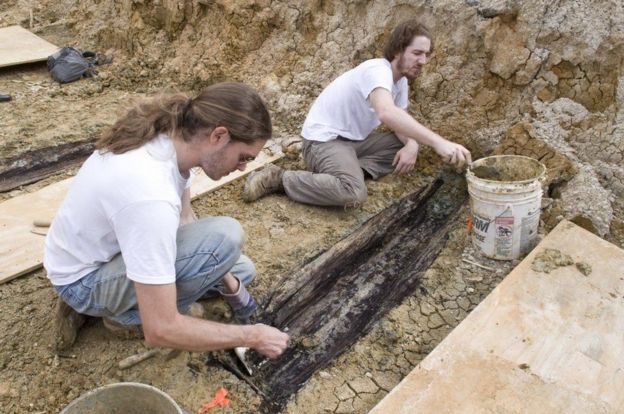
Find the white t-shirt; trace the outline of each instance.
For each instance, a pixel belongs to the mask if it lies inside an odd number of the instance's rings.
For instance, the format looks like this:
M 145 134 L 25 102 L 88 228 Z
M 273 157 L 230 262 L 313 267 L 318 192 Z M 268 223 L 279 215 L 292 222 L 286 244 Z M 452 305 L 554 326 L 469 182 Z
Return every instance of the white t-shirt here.
M 368 99 L 370 93 L 376 88 L 381 87 L 390 91 L 396 105 L 406 110 L 408 102 L 408 88 L 407 79 L 403 77 L 394 83 L 390 62 L 384 58 L 378 58 L 365 61 L 353 69 L 346 72 L 330 83 L 317 98 L 313 104 L 304 123 L 301 134 L 305 139 L 325 142 L 340 136 L 353 140 L 364 140 L 380 123 L 379 119 Z
M 140 148 L 117 155 L 110 153 L 101 154 L 96 150 L 81 167 L 52 223 L 45 241 L 44 264 L 49 278 L 54 285 L 67 285 L 92 272 L 121 252 L 127 269 L 127 277 L 134 281 L 147 284 L 175 283 L 176 236 L 180 220 L 182 194 L 191 180 L 183 177 L 178 168 L 174 144 L 168 136 L 161 134 Z

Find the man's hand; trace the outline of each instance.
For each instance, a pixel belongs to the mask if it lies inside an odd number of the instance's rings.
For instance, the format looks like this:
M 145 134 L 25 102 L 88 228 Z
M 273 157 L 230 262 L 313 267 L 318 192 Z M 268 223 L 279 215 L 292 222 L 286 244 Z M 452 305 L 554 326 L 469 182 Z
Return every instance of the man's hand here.
M 397 152 L 395 156 L 392 164 L 395 168 L 394 172 L 398 174 L 402 174 L 410 172 L 414 168 L 418 153 L 419 149 L 419 146 L 414 140 L 408 139 L 407 142 L 402 149 Z
M 460 168 L 472 162 L 470 152 L 465 147 L 442 138 L 439 142 L 435 144 L 433 148 L 444 161 L 455 166 Z
M 153 285 L 134 282 L 146 343 L 150 346 L 180 349 L 195 352 L 202 352 L 235 348 L 241 346 L 249 347 L 270 358 L 275 358 L 282 354 L 288 345 L 289 336 L 277 329 L 266 325 L 228 325 L 183 315 L 178 312 L 176 304 L 176 283 L 161 285 Z
M 251 326 L 253 329 L 252 333 L 253 337 L 251 340 L 251 348 L 255 349 L 257 352 L 271 359 L 274 359 L 278 357 L 284 352 L 288 345 L 289 335 L 273 327 L 262 324 L 256 324 Z
M 395 105 L 391 93 L 384 88 L 378 87 L 371 92 L 369 96 L 369 100 L 380 121 L 394 132 L 399 138 L 400 136 L 412 138 L 422 145 L 430 146 L 441 156 L 444 161 L 454 165 L 460 167 L 471 162 L 470 152 L 466 148 L 461 145 L 448 141 L 415 120 L 404 110 Z

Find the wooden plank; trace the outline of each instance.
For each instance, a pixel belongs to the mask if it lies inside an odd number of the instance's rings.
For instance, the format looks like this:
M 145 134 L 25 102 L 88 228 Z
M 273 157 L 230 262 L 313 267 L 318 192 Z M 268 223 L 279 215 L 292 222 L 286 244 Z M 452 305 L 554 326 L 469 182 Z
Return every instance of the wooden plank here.
M 235 180 L 240 177 L 244 176 L 253 171 L 258 169 L 266 164 L 271 163 L 281 158 L 284 154 L 274 155 L 267 155 L 264 153 L 260 153 L 256 159 L 248 164 L 246 169 L 243 171 L 235 171 L 217 181 L 214 181 L 209 178 L 202 172 L 195 177 L 191 189 L 191 197 L 193 199 L 207 192 L 215 190 L 228 183 Z
M 36 219 L 50 222 L 63 200 L 73 178 L 70 178 L 50 185 L 35 192 L 15 197 L 4 202 L 0 203 L 0 284 L 42 267 L 45 228 L 34 228 L 32 222 Z M 257 159 L 249 164 L 244 172 L 236 171 L 217 181 L 213 181 L 202 172 L 195 177 L 191 190 L 192 197 L 195 198 L 202 194 L 216 189 L 246 174 L 280 158 L 281 155 L 268 156 L 261 153 Z
M 4 67 L 47 60 L 48 56 L 56 52 L 59 48 L 18 25 L 0 28 L 0 67 Z
M 624 315 L 624 251 L 571 223 L 564 220 L 506 277 L 504 281 L 405 378 L 369 413 L 475 413 L 494 412 L 517 413 L 553 413 L 568 412 L 597 413 L 624 412 L 624 354 L 623 349 Z M 547 248 L 556 249 L 571 256 L 575 263 L 583 262 L 591 266 L 592 272 L 586 276 L 573 265 L 558 267 L 549 273 L 532 270 L 533 259 Z

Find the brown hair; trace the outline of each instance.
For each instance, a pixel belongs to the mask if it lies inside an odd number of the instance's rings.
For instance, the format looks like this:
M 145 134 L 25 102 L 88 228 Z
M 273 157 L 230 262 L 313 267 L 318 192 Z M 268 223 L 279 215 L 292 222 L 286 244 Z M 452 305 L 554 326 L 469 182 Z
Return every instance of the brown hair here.
M 395 27 L 384 47 L 384 56 L 388 61 L 392 61 L 396 55 L 402 53 L 410 44 L 416 36 L 423 36 L 427 38 L 431 41 L 431 50 L 433 50 L 433 42 L 428 28 L 422 23 L 416 19 L 410 19 L 401 23 Z
M 140 147 L 160 133 L 168 133 L 177 136 L 188 142 L 197 131 L 204 128 L 214 129 L 219 126 L 227 127 L 232 140 L 249 143 L 270 138 L 272 134 L 272 126 L 270 116 L 265 104 L 258 94 L 250 87 L 240 83 L 224 82 L 212 85 L 202 90 L 197 97 L 192 98 L 180 93 L 165 95 L 141 102 L 129 111 L 104 132 L 96 144 L 96 148 L 102 151 L 120 154 Z

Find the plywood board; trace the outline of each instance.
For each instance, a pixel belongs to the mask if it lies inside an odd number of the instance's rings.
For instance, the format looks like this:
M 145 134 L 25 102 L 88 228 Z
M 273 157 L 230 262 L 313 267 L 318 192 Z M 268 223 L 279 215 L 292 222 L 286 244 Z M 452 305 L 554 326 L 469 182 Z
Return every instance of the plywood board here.
M 4 202 L 0 203 L 0 284 L 42 267 L 45 228 L 36 228 L 32 225 L 34 220 L 51 221 L 62 201 L 73 178 L 70 178 L 48 186 L 35 192 L 15 197 Z M 236 171 L 217 181 L 213 181 L 202 172 L 195 177 L 190 191 L 193 198 L 216 189 L 246 174 L 280 158 L 281 155 L 268 156 L 261 153 L 257 159 L 249 164 L 244 172 Z
M 20 26 L 8 26 L 10 27 L 0 28 L 0 67 L 4 67 L 47 60 L 48 56 L 56 52 L 59 48 Z
M 589 413 L 624 413 L 624 255 L 624 251 L 571 223 L 564 220 L 538 245 L 462 323 L 458 326 L 398 385 L 372 410 L 370 414 L 393 413 L 560 413 L 566 412 Z M 532 269 L 533 258 L 546 248 L 556 249 L 571 256 L 574 261 L 589 264 L 593 270 L 586 277 L 573 265 L 559 267 L 549 273 L 537 272 Z

